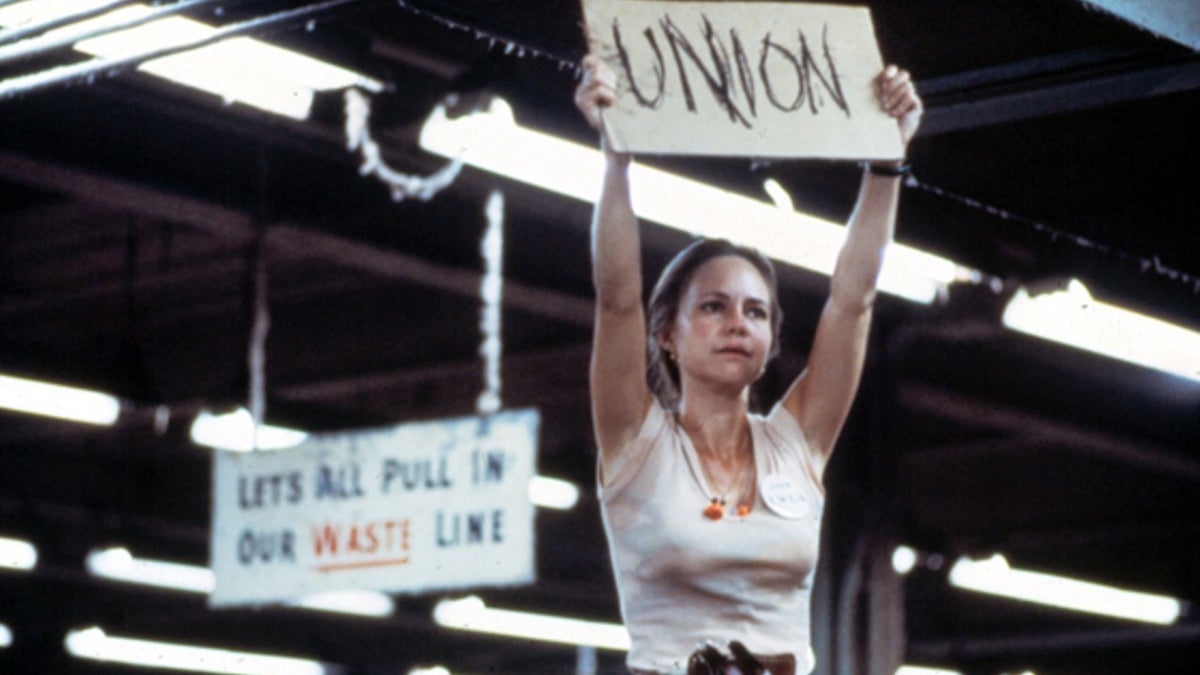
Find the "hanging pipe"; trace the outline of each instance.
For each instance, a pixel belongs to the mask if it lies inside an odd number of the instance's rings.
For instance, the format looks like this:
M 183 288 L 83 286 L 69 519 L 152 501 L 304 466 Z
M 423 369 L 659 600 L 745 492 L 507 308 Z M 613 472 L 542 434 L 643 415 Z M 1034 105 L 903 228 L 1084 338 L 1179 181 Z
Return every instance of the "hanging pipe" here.
M 0 45 L 18 41 L 31 36 L 43 33 L 61 26 L 98 16 L 125 4 L 130 4 L 133 0 L 116 0 L 102 4 L 61 14 L 36 23 L 11 28 L 0 31 Z
M 144 15 L 107 21 L 99 24 L 80 25 L 73 29 L 66 28 L 51 35 L 45 35 L 8 45 L 0 46 L 0 65 L 20 60 L 29 59 L 42 54 L 68 46 L 80 41 L 135 27 L 163 18 L 224 0 L 182 0 L 173 4 L 159 7 Z
M 276 13 L 219 28 L 208 37 L 112 58 L 97 58 L 81 63 L 62 66 L 31 74 L 0 81 L 0 100 L 5 100 L 57 85 L 89 80 L 99 75 L 114 76 L 124 69 L 137 66 L 149 60 L 208 46 L 235 36 L 278 27 L 307 19 L 313 16 L 360 0 L 331 0 L 318 4 Z

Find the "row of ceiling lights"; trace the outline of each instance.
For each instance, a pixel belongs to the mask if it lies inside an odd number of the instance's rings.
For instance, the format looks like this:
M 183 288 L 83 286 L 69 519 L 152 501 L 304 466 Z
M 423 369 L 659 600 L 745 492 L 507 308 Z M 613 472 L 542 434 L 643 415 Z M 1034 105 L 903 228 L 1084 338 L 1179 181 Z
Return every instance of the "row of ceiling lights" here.
M 1164 625 L 1176 622 L 1183 613 L 1183 603 L 1172 598 L 1134 592 L 1048 574 L 1012 568 L 1002 556 L 977 561 L 964 557 L 955 562 L 948 575 L 950 585 L 966 590 L 1118 618 Z M 69 632 L 63 642 L 68 652 L 78 657 L 161 667 L 168 660 L 180 669 L 225 673 L 336 673 L 324 664 L 292 657 L 214 650 L 182 645 L 109 636 L 101 628 L 93 627 Z M 439 601 L 431 617 L 438 626 L 525 640 L 535 640 L 619 651 L 628 650 L 629 637 L 622 625 L 494 608 L 474 596 Z M 96 578 L 200 594 L 211 592 L 215 579 L 207 568 L 134 557 L 123 547 L 92 550 L 84 563 L 89 574 Z M 394 603 L 388 595 L 376 592 L 354 591 L 339 593 L 325 593 L 292 603 L 291 607 L 386 619 L 394 613 Z M 37 566 L 37 549 L 27 541 L 0 536 L 0 568 L 29 571 Z M 894 551 L 893 568 L 899 575 L 913 571 L 923 556 L 903 545 Z M 951 673 L 955 671 L 904 665 L 896 675 Z M 0 648 L 8 647 L 14 639 L 10 628 L 0 623 Z
M 765 250 L 792 250 L 795 256 L 781 261 L 828 274 L 841 233 L 840 227 L 793 211 L 777 185 L 768 186 L 776 207 L 639 165 L 633 182 L 656 199 L 635 202 L 640 216 L 661 224 L 711 236 L 731 238 Z M 1060 292 L 1033 296 L 1021 290 L 1005 310 L 1004 324 L 1018 330 L 1200 380 L 1200 335 L 1176 326 L 1095 301 L 1077 281 Z M 144 71 L 294 118 L 306 118 L 314 90 L 378 86 L 360 75 L 246 38 L 143 64 Z M 424 149 L 579 199 L 592 200 L 600 162 L 596 151 L 516 126 L 507 105 L 496 99 L 489 114 L 478 114 L 453 121 L 435 112 L 420 137 Z M 628 639 L 621 626 L 495 610 L 473 597 L 440 602 L 433 615 L 440 625 L 537 639 L 562 634 L 562 641 L 614 649 L 626 648 Z M 1072 597 L 1098 597 L 1105 588 L 1010 568 L 1002 557 L 979 562 L 962 559 L 951 569 L 950 582 L 959 587 L 1034 601 Z M 115 424 L 121 411 L 120 401 L 111 396 L 0 376 L 0 407 L 98 424 Z M 923 252 L 895 245 L 880 284 L 885 291 L 916 302 L 931 303 L 949 282 L 979 280 L 979 274 Z M 129 577 L 161 586 L 206 593 L 211 587 L 211 572 L 204 568 L 133 558 L 125 549 L 105 549 L 88 555 L 90 574 L 129 581 Z M 76 50 L 99 57 L 116 57 L 122 50 L 159 49 L 170 43 L 201 40 L 212 28 L 186 18 L 147 23 L 140 32 L 121 31 L 75 44 Z M 191 430 L 200 443 L 229 447 L 287 447 L 303 440 L 304 432 L 265 426 L 250 430 L 257 442 L 246 443 L 249 415 L 241 410 L 233 416 L 199 415 Z M 82 658 L 99 658 L 102 648 L 147 654 L 146 643 L 106 635 L 100 628 L 70 632 L 65 641 L 68 650 Z M 387 617 L 393 612 L 391 599 L 380 594 L 356 594 L 354 605 L 338 604 L 330 596 L 298 602 L 297 606 Z M 2 8 L 0 25 L 11 26 L 47 18 L 46 12 L 63 11 L 53 0 L 29 0 Z M 28 543 L 1 539 L 0 566 L 33 569 L 37 551 Z M 546 489 L 559 495 L 543 500 L 557 508 L 570 508 L 579 495 L 575 486 L 539 477 L 531 485 L 531 499 Z M 246 671 L 225 668 L 214 672 L 326 672 L 314 662 L 268 660 Z M 1126 617 L 1165 624 L 1176 620 L 1183 610 L 1176 599 L 1151 597 L 1152 613 Z M 221 654 L 190 652 L 186 646 L 153 643 L 157 659 L 176 653 L 192 664 L 219 664 Z M 257 84 L 246 85 L 244 63 L 275 63 L 277 68 Z M 722 228 L 751 216 L 763 226 L 732 233 Z M 95 21 L 123 20 L 151 9 L 139 4 L 124 9 L 130 16 L 105 16 Z M 0 624 L 0 647 L 12 642 L 11 630 Z M 897 572 L 904 572 L 908 551 L 897 549 Z M 232 429 L 232 436 L 213 441 L 212 430 Z M 254 655 L 236 654 L 235 661 L 249 668 Z M 99 26 L 76 23 L 69 29 L 88 32 Z M 1101 602 L 1108 613 L 1119 604 L 1114 600 Z M 1125 591 L 1122 600 L 1146 600 Z M 1023 593 L 1010 588 L 1013 581 L 1026 587 Z M 47 406 L 35 405 L 48 391 Z M 1100 343 L 1101 338 L 1115 339 L 1116 346 Z M 221 62 L 238 66 L 220 71 Z M 1130 354 L 1130 348 L 1140 346 L 1142 354 Z M 203 68 L 187 62 L 199 58 Z M 1092 611 L 1075 603 L 1071 608 Z M 505 148 L 522 147 L 518 154 Z M 900 672 L 919 672 L 908 666 Z
M 629 169 L 635 213 L 645 220 L 701 236 L 726 239 L 764 251 L 784 263 L 826 275 L 831 272 L 844 234 L 843 226 L 795 211 L 780 185 L 771 182 L 764 186 L 774 205 L 637 163 Z M 1155 369 L 1193 381 L 1200 381 L 1200 333 L 1096 299 L 1080 281 L 1073 279 L 1044 291 L 1022 288 L 1009 300 L 1001 319 L 1006 327 L 1034 336 Z M 462 160 L 475 167 L 588 203 L 594 199 L 603 169 L 603 158 L 597 150 L 518 125 L 508 102 L 494 97 L 488 109 L 451 119 L 439 105 L 422 128 L 419 142 L 425 151 Z M 881 291 L 914 302 L 929 304 L 937 300 L 951 283 L 983 283 L 984 274 L 920 250 L 896 242 L 889 249 L 879 281 Z

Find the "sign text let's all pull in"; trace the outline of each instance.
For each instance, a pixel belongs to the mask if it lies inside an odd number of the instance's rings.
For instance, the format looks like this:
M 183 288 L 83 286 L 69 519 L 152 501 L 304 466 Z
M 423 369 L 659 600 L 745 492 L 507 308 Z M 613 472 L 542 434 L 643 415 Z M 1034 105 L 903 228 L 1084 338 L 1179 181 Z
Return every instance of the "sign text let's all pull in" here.
M 509 411 L 485 419 L 467 418 L 401 425 L 393 428 L 319 435 L 294 448 L 278 452 L 218 453 L 214 459 L 212 563 L 217 582 L 209 603 L 222 606 L 288 601 L 318 592 L 347 589 L 416 592 L 480 586 L 532 583 L 534 574 L 533 508 L 526 491 L 536 463 L 537 411 Z

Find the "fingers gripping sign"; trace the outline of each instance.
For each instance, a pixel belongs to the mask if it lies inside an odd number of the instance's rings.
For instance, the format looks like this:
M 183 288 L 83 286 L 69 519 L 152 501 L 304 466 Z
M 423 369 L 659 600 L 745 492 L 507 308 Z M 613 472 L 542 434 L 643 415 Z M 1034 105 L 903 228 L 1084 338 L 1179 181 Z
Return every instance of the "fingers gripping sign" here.
M 601 111 L 615 104 L 617 88 L 616 74 L 601 60 L 595 55 L 589 54 L 582 61 L 583 77 L 575 92 L 575 102 L 589 124 L 598 131 L 602 131 L 603 125 Z
M 583 76 L 576 90 L 575 97 L 576 105 L 589 125 L 600 134 L 603 149 L 608 153 L 618 156 L 625 161 L 629 160 L 629 154 L 613 152 L 614 144 L 609 137 L 604 115 L 605 111 L 609 110 L 617 103 L 618 89 L 618 78 L 612 68 L 596 55 L 590 53 L 582 61 Z
M 876 98 L 882 110 L 897 120 L 903 144 L 907 146 L 917 131 L 923 111 L 923 104 L 917 93 L 909 72 L 894 65 L 888 65 L 876 78 L 874 83 Z

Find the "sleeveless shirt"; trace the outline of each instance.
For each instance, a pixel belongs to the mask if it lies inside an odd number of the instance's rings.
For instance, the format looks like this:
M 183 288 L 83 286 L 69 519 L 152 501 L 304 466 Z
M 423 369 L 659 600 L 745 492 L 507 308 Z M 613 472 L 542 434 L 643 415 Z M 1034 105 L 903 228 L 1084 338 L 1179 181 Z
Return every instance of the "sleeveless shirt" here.
M 782 406 L 776 405 L 767 416 L 749 415 L 758 491 L 752 510 L 746 517 L 729 516 L 715 522 L 702 514 L 714 494 L 704 475 L 695 448 L 673 414 L 654 401 L 637 436 L 609 468 L 608 475 L 598 471 L 598 490 L 623 619 L 632 641 L 626 664 L 631 668 L 673 675 L 685 673 L 687 656 L 706 640 L 724 648 L 730 640 L 741 640 L 753 653 L 795 655 L 800 674 L 811 670 L 809 603 L 818 550 L 824 492 L 798 423 Z

